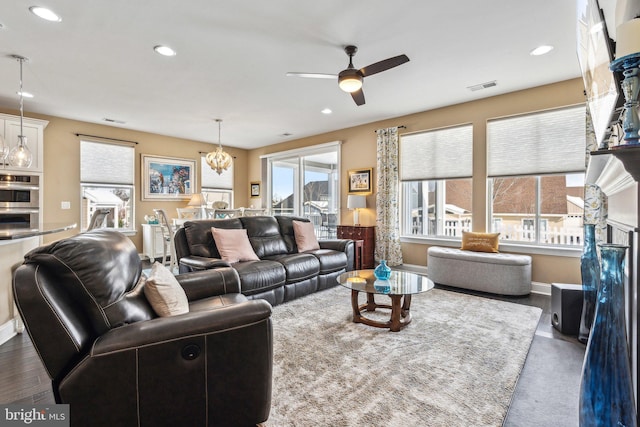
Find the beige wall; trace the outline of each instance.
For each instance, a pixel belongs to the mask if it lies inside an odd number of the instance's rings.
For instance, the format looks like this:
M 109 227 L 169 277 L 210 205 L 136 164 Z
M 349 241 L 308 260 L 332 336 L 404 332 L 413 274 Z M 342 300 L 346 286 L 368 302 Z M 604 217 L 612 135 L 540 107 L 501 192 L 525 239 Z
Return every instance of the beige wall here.
M 188 200 L 172 201 L 141 201 L 142 192 L 140 187 L 141 177 L 141 154 L 148 154 L 197 160 L 196 167 L 199 179 L 200 151 L 211 151 L 214 145 L 207 143 L 118 128 L 49 116 L 31 114 L 25 111 L 25 116 L 48 120 L 49 124 L 44 132 L 44 223 L 75 222 L 80 224 L 80 167 L 79 138 L 76 133 L 139 142 L 135 147 L 136 158 L 135 165 L 135 221 L 138 231 L 136 235 L 130 237 L 140 251 L 142 250 L 142 231 L 140 226 L 144 221 L 144 216 L 153 213 L 153 208 L 164 208 L 170 217 L 177 217 L 176 208 L 186 206 Z M 234 166 L 235 206 L 246 206 L 250 204 L 248 196 L 247 165 L 247 150 L 225 147 L 227 151 L 235 157 Z M 44 236 L 44 243 L 79 233 L 79 228 L 68 232 Z M 63 211 L 60 207 L 61 201 L 71 201 L 71 209 Z M 0 109 L 1 113 L 20 114 L 16 111 Z M 197 190 L 201 184 L 198 178 Z
M 342 141 L 341 162 L 341 176 L 345 177 L 349 169 L 374 167 L 374 181 L 376 174 L 376 139 L 374 131 L 379 128 L 402 125 L 407 126 L 400 133 L 408 133 L 449 126 L 470 123 L 474 125 L 473 203 L 473 227 L 475 231 L 484 231 L 487 223 L 486 148 L 486 123 L 488 119 L 582 103 L 585 101 L 583 83 L 580 78 L 456 105 L 340 130 L 256 149 L 249 152 L 248 161 L 248 180 L 253 181 L 260 181 L 260 156 L 266 154 L 338 140 Z M 560 257 L 533 255 L 533 281 L 548 283 L 554 282 L 580 283 L 579 258 Z M 427 245 L 403 243 L 403 256 L 406 264 L 426 265 L 426 255 Z M 375 225 L 375 193 L 367 197 L 367 209 L 360 212 L 360 222 L 364 225 Z M 352 221 L 351 212 L 346 209 L 346 183 L 343 178 L 341 197 L 341 222 L 349 225 Z
M 493 118 L 575 104 L 584 102 L 583 83 L 579 78 L 540 87 L 386 120 L 269 146 L 249 151 L 225 147 L 235 158 L 234 181 L 236 206 L 258 205 L 262 200 L 249 198 L 248 189 L 249 181 L 261 181 L 261 155 L 338 140 L 342 141 L 341 156 L 341 176 L 345 178 L 347 170 L 373 167 L 375 182 L 376 148 L 375 129 L 399 125 L 407 126 L 401 133 L 408 133 L 466 123 L 474 124 L 473 228 L 477 231 L 484 231 L 486 222 L 486 120 Z M 138 234 L 131 237 L 138 249 L 142 249 L 141 225 L 144 215 L 151 213 L 153 208 L 164 208 L 172 216 L 176 208 L 186 205 L 186 201 L 141 201 L 140 177 L 141 153 L 198 160 L 200 151 L 211 151 L 211 144 L 42 115 L 31 114 L 27 112 L 26 116 L 44 119 L 50 122 L 44 133 L 44 222 L 80 222 L 79 155 L 79 138 L 74 134 L 79 133 L 126 140 L 136 141 L 136 197 L 135 212 Z M 579 258 L 534 255 L 533 280 L 546 283 L 555 282 L 580 283 Z M 426 265 L 427 244 L 403 243 L 403 255 L 406 264 Z M 367 197 L 367 209 L 361 211 L 360 222 L 365 225 L 375 225 L 375 193 Z M 352 223 L 352 213 L 346 209 L 346 180 L 342 179 L 340 222 L 348 224 Z M 77 230 L 44 237 L 45 243 L 77 233 Z M 71 201 L 71 210 L 60 210 L 60 201 Z M 17 114 L 15 110 L 0 110 L 4 113 Z

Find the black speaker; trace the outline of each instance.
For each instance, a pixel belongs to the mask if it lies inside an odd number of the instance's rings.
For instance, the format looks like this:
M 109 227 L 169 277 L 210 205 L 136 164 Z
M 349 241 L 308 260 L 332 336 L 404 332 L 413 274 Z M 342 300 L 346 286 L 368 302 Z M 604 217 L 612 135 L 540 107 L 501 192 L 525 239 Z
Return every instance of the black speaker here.
M 556 283 L 552 283 L 551 294 L 551 322 L 554 327 L 563 334 L 577 336 L 579 332 L 583 302 L 583 296 L 582 285 Z

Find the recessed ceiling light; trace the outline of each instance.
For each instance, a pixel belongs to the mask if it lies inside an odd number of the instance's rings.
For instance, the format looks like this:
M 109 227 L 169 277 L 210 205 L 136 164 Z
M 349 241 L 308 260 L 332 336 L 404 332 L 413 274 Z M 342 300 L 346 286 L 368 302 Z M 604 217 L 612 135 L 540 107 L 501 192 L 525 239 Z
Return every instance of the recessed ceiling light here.
M 20 92 L 19 90 L 17 93 L 19 95 L 21 95 L 26 98 L 33 98 L 34 96 L 34 95 L 28 92 L 24 91 Z
M 326 114 L 327 114 L 327 115 L 332 113 L 332 110 L 328 108 L 323 108 L 325 109 L 321 110 L 321 113 Z
M 62 19 L 56 13 L 49 9 L 43 7 L 37 6 L 33 6 L 29 8 L 32 13 L 39 17 L 48 21 L 55 22 L 60 22 Z
M 553 51 L 554 47 L 549 45 L 542 45 L 530 51 L 530 55 L 534 56 L 538 56 L 543 55 L 549 53 L 552 49 Z
M 154 50 L 159 54 L 165 56 L 174 56 L 177 54 L 176 51 L 171 48 L 167 46 L 162 45 L 158 45 L 154 47 Z

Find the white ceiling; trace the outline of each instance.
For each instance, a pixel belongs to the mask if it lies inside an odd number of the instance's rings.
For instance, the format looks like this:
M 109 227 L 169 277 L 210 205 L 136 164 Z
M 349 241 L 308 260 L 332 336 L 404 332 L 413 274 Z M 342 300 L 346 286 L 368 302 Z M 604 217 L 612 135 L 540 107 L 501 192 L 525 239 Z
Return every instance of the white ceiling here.
M 186 1 L 166 0 L 37 0 L 1 0 L 0 15 L 0 106 L 18 109 L 19 66 L 12 53 L 30 58 L 24 69 L 24 89 L 35 94 L 35 99 L 24 99 L 25 111 L 104 124 L 103 118 L 125 121 L 114 126 L 215 143 L 218 133 L 214 118 L 222 118 L 222 144 L 248 149 L 412 113 L 578 77 L 580 73 L 576 54 L 575 1 L 459 0 L 455 2 L 415 0 L 327 0 L 317 1 L 283 0 Z M 307 79 L 284 76 L 287 71 L 338 73 L 349 64 L 343 47 L 351 43 L 360 48 L 353 62 L 357 68 L 404 53 L 411 62 L 364 80 L 365 105 L 359 107 L 331 80 Z M 63 18 L 58 24 L 45 21 L 28 12 L 31 5 L 48 6 Z M 154 53 L 153 46 L 166 43 L 178 52 L 171 59 Z M 556 46 L 550 54 L 532 58 L 528 52 L 542 43 Z M 466 87 L 494 80 L 498 86 L 473 93 Z M 333 109 L 331 116 L 319 113 L 323 107 Z

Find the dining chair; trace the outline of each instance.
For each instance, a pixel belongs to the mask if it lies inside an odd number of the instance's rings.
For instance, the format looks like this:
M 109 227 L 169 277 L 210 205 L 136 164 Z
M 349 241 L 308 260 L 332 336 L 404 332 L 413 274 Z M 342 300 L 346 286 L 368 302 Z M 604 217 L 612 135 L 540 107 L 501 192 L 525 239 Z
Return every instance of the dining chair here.
M 162 209 L 153 209 L 159 221 L 159 224 L 161 228 L 163 239 L 163 252 L 162 265 L 169 265 L 169 269 L 173 272 L 177 265 L 175 261 L 173 238 L 173 229 L 167 218 L 166 212 Z

